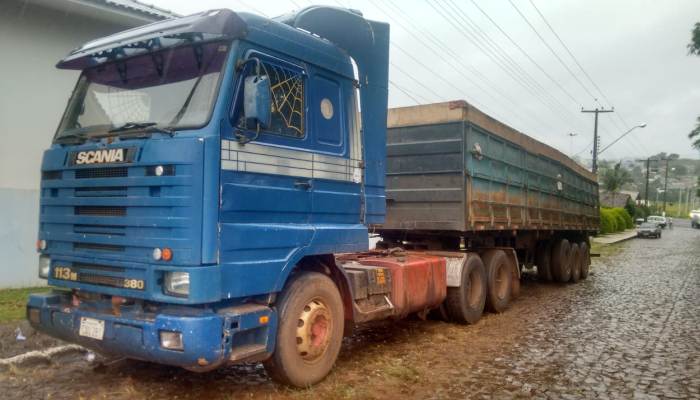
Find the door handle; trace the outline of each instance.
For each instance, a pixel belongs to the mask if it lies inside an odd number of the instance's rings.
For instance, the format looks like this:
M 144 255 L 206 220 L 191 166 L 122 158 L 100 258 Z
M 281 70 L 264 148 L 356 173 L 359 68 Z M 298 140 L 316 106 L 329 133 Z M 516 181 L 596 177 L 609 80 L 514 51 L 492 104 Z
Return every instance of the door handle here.
M 310 180 L 298 180 L 294 182 L 294 186 L 297 188 L 305 190 L 307 190 L 311 189 L 312 185 Z

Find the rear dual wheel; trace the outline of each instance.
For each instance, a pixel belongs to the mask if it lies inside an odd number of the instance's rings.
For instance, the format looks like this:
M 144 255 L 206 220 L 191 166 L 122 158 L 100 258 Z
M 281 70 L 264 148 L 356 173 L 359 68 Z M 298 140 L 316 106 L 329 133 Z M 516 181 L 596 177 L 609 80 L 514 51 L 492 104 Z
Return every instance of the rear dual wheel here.
M 479 320 L 484 310 L 487 294 L 487 281 L 486 270 L 480 257 L 476 254 L 470 254 L 462 268 L 460 287 L 448 287 L 443 309 L 448 320 L 465 324 L 473 324 Z
M 571 246 L 570 254 L 571 272 L 571 276 L 570 281 L 573 283 L 577 283 L 581 276 L 581 263 L 582 255 L 580 245 L 574 242 Z
M 581 255 L 580 260 L 580 279 L 584 280 L 588 277 L 589 273 L 590 265 L 590 253 L 588 244 L 585 242 L 581 242 L 579 245 L 579 250 Z
M 513 266 L 503 250 L 488 250 L 483 257 L 483 261 L 486 268 L 487 282 L 488 289 L 487 293 L 486 302 L 487 307 L 492 311 L 498 313 L 505 311 L 508 306 L 512 296 L 513 282 L 514 277 Z
M 551 266 L 552 277 L 557 281 L 563 283 L 568 282 L 571 278 L 571 245 L 567 239 L 557 239 L 552 247 Z

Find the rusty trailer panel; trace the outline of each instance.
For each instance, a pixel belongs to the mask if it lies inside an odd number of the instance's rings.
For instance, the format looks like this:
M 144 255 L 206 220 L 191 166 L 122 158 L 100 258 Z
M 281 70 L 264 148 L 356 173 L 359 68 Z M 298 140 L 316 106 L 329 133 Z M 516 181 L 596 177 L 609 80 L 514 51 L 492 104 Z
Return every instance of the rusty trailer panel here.
M 387 140 L 387 221 L 377 230 L 428 231 L 541 230 L 570 230 L 594 232 L 598 230 L 598 185 L 595 175 L 579 165 L 559 151 L 495 120 L 464 101 L 450 102 L 399 108 L 389 110 Z

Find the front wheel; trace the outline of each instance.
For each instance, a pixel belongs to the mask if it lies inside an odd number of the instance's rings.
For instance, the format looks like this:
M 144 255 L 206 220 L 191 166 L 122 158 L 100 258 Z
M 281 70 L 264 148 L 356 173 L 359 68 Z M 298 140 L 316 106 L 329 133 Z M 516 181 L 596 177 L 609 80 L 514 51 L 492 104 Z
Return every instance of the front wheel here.
M 334 282 L 328 276 L 315 272 L 305 272 L 295 277 L 285 288 L 277 305 L 279 316 L 276 349 L 271 358 L 264 362 L 265 369 L 272 379 L 291 386 L 304 387 L 315 384 L 325 378 L 335 363 L 341 347 L 344 325 L 344 317 L 342 300 Z

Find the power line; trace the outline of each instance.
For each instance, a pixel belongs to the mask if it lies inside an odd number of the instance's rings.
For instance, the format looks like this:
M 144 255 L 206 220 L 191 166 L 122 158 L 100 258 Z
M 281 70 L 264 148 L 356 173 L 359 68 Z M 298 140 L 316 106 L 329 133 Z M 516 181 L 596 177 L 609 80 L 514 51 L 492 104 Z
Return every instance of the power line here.
M 592 78 L 560 36 L 535 4 L 533 0 L 529 0 L 529 2 L 552 33 L 566 51 L 583 74 L 608 104 L 608 106 L 612 106 L 612 102 Z M 618 111 L 616 115 L 623 124 L 622 128 L 619 127 L 614 119 L 611 120 L 620 131 L 624 131 L 629 125 L 622 117 Z M 638 141 L 632 140 L 632 143 L 634 143 L 646 153 L 649 153 L 642 143 Z
M 576 103 L 579 107 L 582 103 L 575 99 L 571 93 L 562 86 L 560 82 L 555 79 L 538 63 L 533 59 L 527 51 L 526 51 L 519 45 L 515 41 L 511 36 L 506 33 L 504 29 L 487 13 L 474 1 L 476 0 L 470 0 L 473 5 L 506 37 L 529 61 L 533 64 L 551 81 L 568 97 L 575 103 Z
M 389 84 L 397 89 L 403 93 L 414 101 L 416 105 L 420 105 L 421 103 L 417 98 L 410 94 L 408 90 L 403 88 L 392 81 L 389 81 Z
M 429 31 L 423 30 L 424 37 L 419 36 L 415 32 L 418 24 L 414 21 L 394 3 L 390 0 L 388 4 L 383 4 L 394 8 L 397 12 L 396 13 L 388 12 L 378 3 L 373 4 L 376 8 L 394 22 L 431 52 L 439 59 L 443 61 L 460 75 L 500 105 L 500 101 L 488 90 L 481 86 L 479 82 L 473 79 L 459 68 L 461 67 L 465 68 L 478 77 L 495 92 L 511 103 L 512 107 L 506 106 L 506 109 L 513 109 L 518 106 L 511 98 L 503 93 L 498 87 L 479 71 L 465 63 L 461 64 L 452 64 L 462 58 L 453 51 L 433 34 Z M 401 14 L 401 18 L 407 21 L 413 29 L 409 29 L 400 21 L 392 16 L 396 16 L 396 14 Z M 538 123 L 546 126 L 550 126 L 533 115 L 529 116 Z M 445 58 L 444 54 L 440 54 L 434 47 L 437 47 L 453 58 Z M 437 46 L 424 42 L 424 38 L 430 41 Z M 392 42 L 392 44 L 407 54 L 407 52 Z M 472 100 L 469 100 L 474 104 L 482 108 L 485 108 Z M 519 112 L 515 114 L 520 118 Z M 449 85 L 454 87 L 454 82 Z M 422 30 L 418 29 L 419 33 Z
M 512 6 L 531 29 L 537 36 L 540 40 L 555 57 L 561 64 L 586 92 L 589 95 L 594 99 L 594 101 L 600 105 L 600 103 L 596 97 L 581 81 L 566 64 L 556 52 L 546 41 L 532 24 L 529 20 L 520 10 L 515 4 L 512 0 L 508 0 Z
M 432 89 L 428 87 L 419 80 L 403 69 L 391 61 L 390 64 L 393 68 L 397 70 L 403 74 L 423 88 L 428 92 L 434 95 L 437 99 L 441 100 L 443 99 L 442 95 L 439 94 Z M 429 102 L 431 101 L 427 101 L 425 102 Z
M 578 60 L 574 55 L 569 48 L 563 41 L 544 16 L 536 6 L 532 0 L 528 0 L 532 6 L 536 11 L 547 26 L 567 52 L 581 71 L 595 88 L 596 88 L 599 93 L 608 104 L 612 108 L 612 103 L 600 88 L 590 76 L 586 71 Z
M 479 39 L 483 40 L 483 43 L 488 46 L 493 55 L 510 68 L 516 75 L 530 86 L 534 91 L 538 93 L 551 104 L 562 109 L 567 114 L 572 112 L 550 93 L 534 78 L 526 71 L 495 41 L 468 15 L 451 0 L 443 0 L 445 7 L 442 9 L 448 11 L 447 6 L 465 24 L 464 27 L 468 27 L 473 35 Z
M 503 64 L 501 60 L 496 57 L 490 50 L 481 45 L 480 41 L 474 38 L 470 32 L 464 30 L 464 29 L 457 19 L 452 16 L 450 12 L 439 3 L 428 2 L 427 4 L 460 33 L 464 37 L 471 42 L 517 83 L 522 86 L 525 90 L 529 92 L 539 101 L 553 112 L 557 117 L 561 118 L 563 122 L 570 123 L 570 121 L 566 120 L 552 105 L 543 99 L 541 95 L 534 90 L 519 77 L 513 71 Z M 435 6 L 440 5 L 440 10 Z

